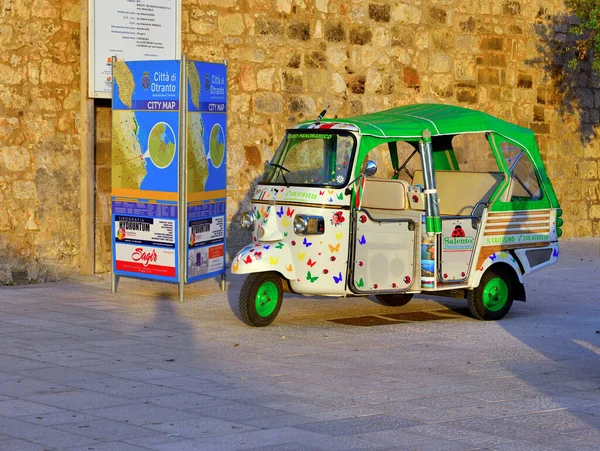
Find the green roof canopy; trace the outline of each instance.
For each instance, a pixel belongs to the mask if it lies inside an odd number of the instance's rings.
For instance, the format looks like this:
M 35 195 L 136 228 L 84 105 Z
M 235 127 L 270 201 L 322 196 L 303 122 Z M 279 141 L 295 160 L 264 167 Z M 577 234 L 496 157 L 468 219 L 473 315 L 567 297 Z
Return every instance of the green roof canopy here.
M 393 108 L 383 111 L 346 118 L 324 118 L 318 124 L 313 121 L 307 121 L 296 126 L 300 128 L 319 129 L 358 128 L 361 135 L 367 138 L 368 144 L 361 146 L 359 158 L 376 144 L 377 140 L 391 141 L 395 139 L 420 139 L 424 130 L 429 130 L 433 136 L 452 135 L 465 133 L 492 132 L 525 148 L 537 167 L 541 181 L 553 206 L 558 206 L 556 196 L 546 173 L 537 145 L 533 131 L 529 129 L 515 125 L 482 112 L 452 105 L 436 104 L 416 104 Z
M 452 105 L 434 104 L 417 104 L 394 108 L 383 111 L 346 118 L 322 119 L 320 124 L 333 123 L 344 123 L 356 125 L 362 134 L 381 138 L 396 137 L 410 138 L 408 137 L 420 138 L 423 131 L 428 128 L 433 135 L 445 135 L 463 133 L 493 131 L 521 142 L 533 139 L 533 131 L 507 122 L 482 112 Z M 301 125 L 308 125 L 311 123 L 305 122 Z

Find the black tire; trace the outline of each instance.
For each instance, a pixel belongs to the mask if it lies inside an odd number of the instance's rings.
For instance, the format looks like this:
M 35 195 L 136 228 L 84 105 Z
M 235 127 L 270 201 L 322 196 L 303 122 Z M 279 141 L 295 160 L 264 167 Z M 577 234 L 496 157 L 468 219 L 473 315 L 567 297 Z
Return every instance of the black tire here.
M 397 293 L 399 294 L 379 295 L 375 296 L 379 303 L 385 306 L 389 306 L 398 307 L 406 305 L 412 299 L 413 295 L 412 293 Z
M 263 327 L 272 323 L 277 316 L 281 307 L 283 296 L 283 291 L 280 276 L 274 272 L 266 272 L 249 274 L 244 282 L 240 292 L 239 303 L 239 308 L 242 319 L 247 325 L 255 327 Z
M 485 321 L 492 320 L 500 320 L 507 314 L 512 306 L 514 298 L 514 287 L 512 279 L 506 270 L 495 269 L 492 267 L 485 272 L 478 287 L 467 292 L 467 299 L 470 312 L 476 319 Z

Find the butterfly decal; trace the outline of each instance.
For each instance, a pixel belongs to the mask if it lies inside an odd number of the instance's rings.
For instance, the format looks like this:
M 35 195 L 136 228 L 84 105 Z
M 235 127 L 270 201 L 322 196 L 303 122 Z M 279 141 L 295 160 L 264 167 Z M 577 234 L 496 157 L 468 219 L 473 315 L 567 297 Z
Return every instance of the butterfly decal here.
M 308 271 L 307 274 L 307 280 L 313 283 L 318 279 L 318 276 L 312 276 L 310 271 Z
M 264 208 L 264 206 L 261 206 L 261 211 L 260 211 L 262 215 L 262 216 L 266 216 L 267 215 L 267 211 Z
M 364 235 L 362 235 L 360 239 L 358 239 L 359 244 L 362 245 L 366 244 L 366 240 Z
M 276 246 L 275 245 L 275 249 L 282 249 L 284 245 L 284 243 L 282 242 L 278 242 Z
M 284 237 L 287 237 L 288 236 L 288 232 L 284 232 Z
M 307 252 L 300 253 L 302 252 L 298 252 L 298 259 L 301 261 L 303 261 L 305 257 L 306 253 Z
M 313 244 L 312 242 L 308 242 L 307 238 L 305 237 L 303 240 L 303 246 L 304 244 L 307 248 L 309 247 Z
M 363 278 L 360 278 L 360 280 L 356 282 L 356 286 L 358 287 L 362 287 L 364 286 L 364 282 Z
M 244 263 L 248 264 L 252 263 L 252 260 L 249 254 L 246 258 L 247 259 L 242 260 L 244 261 Z
M 324 195 L 325 193 L 325 191 L 319 191 L 319 195 Z
M 262 247 L 266 250 L 267 250 L 272 246 L 268 245 L 265 245 Z
M 258 221 L 261 217 L 261 215 L 258 209 L 255 209 L 256 217 L 256 218 Z
M 342 274 L 340 271 L 338 276 L 333 275 L 334 282 L 337 284 L 339 284 L 342 280 Z
M 287 211 L 286 215 L 291 218 L 291 216 L 292 218 L 295 211 L 295 209 L 293 210 L 288 207 L 287 210 Z
M 280 218 L 284 215 L 284 211 L 283 207 L 280 207 L 279 211 L 276 212 L 277 216 Z
M 260 260 L 262 256 L 262 252 L 258 251 L 257 251 L 255 252 L 254 253 L 255 259 Z
M 334 201 L 333 197 L 330 197 L 328 201 L 330 202 L 330 203 Z
M 279 261 L 280 257 L 279 256 L 275 258 L 276 257 L 270 256 L 270 258 L 269 260 L 271 265 L 277 265 Z
M 285 267 L 288 272 L 292 272 L 293 268 L 292 264 L 288 264 L 290 265 L 286 265 Z
M 326 190 L 328 191 L 328 194 L 332 194 L 335 192 L 333 191 L 335 190 L 331 189 Z
M 317 262 L 312 260 L 312 259 L 309 258 L 307 262 L 307 265 L 311 267 L 315 267 L 314 266 Z
M 291 221 L 285 217 L 282 220 L 282 224 L 286 229 L 291 223 Z
M 344 194 L 345 193 L 341 192 L 337 195 L 337 199 L 339 200 L 343 200 L 344 196 Z
M 335 233 L 335 236 L 337 240 L 341 240 L 341 239 L 343 235 L 342 231 L 340 229 L 340 231 Z
M 239 263 L 237 262 L 232 265 L 232 270 L 234 273 L 238 271 L 239 265 Z
M 332 253 L 334 252 L 338 252 L 340 249 L 340 247 L 341 243 L 339 243 L 335 246 L 329 244 L 329 248 Z

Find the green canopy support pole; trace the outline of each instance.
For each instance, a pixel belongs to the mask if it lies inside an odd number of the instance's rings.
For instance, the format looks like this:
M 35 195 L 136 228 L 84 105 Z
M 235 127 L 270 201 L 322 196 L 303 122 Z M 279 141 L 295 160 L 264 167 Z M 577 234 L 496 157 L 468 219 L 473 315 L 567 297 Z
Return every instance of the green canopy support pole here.
M 441 233 L 441 222 L 439 210 L 439 206 L 433 162 L 431 132 L 427 129 L 422 132 L 422 138 L 419 142 L 419 145 L 423 169 L 425 202 L 426 220 L 426 231 L 429 236 L 436 234 Z

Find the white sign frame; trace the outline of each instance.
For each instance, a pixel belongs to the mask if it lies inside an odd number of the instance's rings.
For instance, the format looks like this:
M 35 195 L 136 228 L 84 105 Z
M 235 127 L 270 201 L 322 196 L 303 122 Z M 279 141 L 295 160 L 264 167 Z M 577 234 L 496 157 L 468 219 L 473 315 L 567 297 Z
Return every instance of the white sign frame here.
M 129 61 L 150 59 L 165 60 L 177 60 L 181 59 L 182 38 L 182 23 L 181 25 L 182 0 L 152 0 L 152 4 L 165 5 L 168 3 L 174 4 L 176 9 L 174 29 L 176 34 L 175 39 L 175 47 L 174 51 L 166 50 L 158 56 L 150 58 L 142 54 L 141 49 L 136 49 L 139 51 L 119 55 L 109 54 L 115 52 L 109 52 L 105 55 L 96 55 L 96 49 L 97 35 L 107 35 L 106 31 L 97 30 L 96 26 L 106 24 L 99 24 L 95 15 L 95 7 L 97 1 L 102 9 L 110 8 L 112 2 L 116 7 L 117 3 L 122 4 L 130 3 L 119 0 L 88 0 L 89 21 L 88 34 L 89 37 L 88 42 L 89 46 L 88 51 L 88 97 L 93 98 L 112 98 L 112 82 L 107 86 L 106 90 L 98 90 L 96 84 L 98 81 L 96 75 L 98 71 L 96 65 L 99 64 L 106 64 L 109 58 L 116 56 L 121 57 Z M 155 34 L 160 35 L 164 27 L 158 26 L 158 30 Z M 115 9 L 115 14 L 118 14 Z

